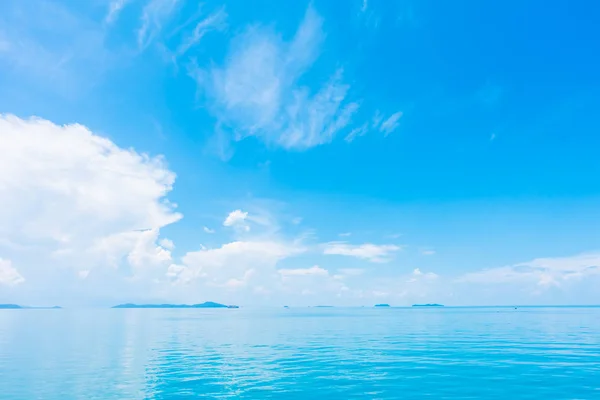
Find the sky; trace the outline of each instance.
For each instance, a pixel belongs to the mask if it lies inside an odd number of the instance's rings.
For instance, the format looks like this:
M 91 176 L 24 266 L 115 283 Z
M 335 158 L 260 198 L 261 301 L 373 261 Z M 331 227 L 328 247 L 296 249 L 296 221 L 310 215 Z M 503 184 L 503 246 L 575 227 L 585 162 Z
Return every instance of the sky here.
M 78 1 L 8 0 L 0 2 L 0 302 L 29 305 L 108 306 L 125 302 L 199 303 L 207 300 L 244 306 L 370 306 L 381 302 L 399 306 L 432 302 L 450 305 L 483 305 L 600 304 L 600 124 L 597 111 L 600 105 L 600 3 L 532 0 L 435 2 L 427 0 L 270 1 L 102 0 Z

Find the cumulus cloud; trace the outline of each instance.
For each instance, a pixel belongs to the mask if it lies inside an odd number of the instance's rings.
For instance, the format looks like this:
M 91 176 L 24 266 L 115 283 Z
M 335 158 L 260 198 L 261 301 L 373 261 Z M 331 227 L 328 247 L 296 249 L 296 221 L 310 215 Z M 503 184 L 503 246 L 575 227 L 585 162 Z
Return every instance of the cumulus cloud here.
M 592 253 L 574 256 L 558 258 L 539 258 L 528 262 L 496 268 L 489 269 L 465 274 L 459 278 L 459 282 L 464 282 L 480 284 L 532 284 L 542 288 L 554 286 L 559 287 L 571 282 L 600 276 L 600 253 Z
M 165 238 L 164 238 L 160 240 L 159 244 L 164 248 L 169 250 L 173 250 L 175 246 L 173 241 L 169 239 Z
M 276 286 L 285 298 L 294 299 L 304 304 L 323 301 L 330 302 L 333 298 L 337 298 L 349 294 L 350 290 L 345 283 L 341 281 L 335 276 L 331 276 L 329 271 L 317 265 L 307 268 L 281 269 L 277 270 L 281 278 L 280 284 Z
M 178 220 L 182 217 L 165 197 L 171 189 L 175 178 L 161 157 L 152 157 L 119 147 L 109 140 L 95 134 L 82 125 L 74 124 L 60 126 L 46 120 L 35 118 L 25 120 L 11 115 L 1 115 L 0 120 L 0 187 L 0 254 L 8 255 L 27 279 L 23 284 L 40 285 L 35 288 L 41 292 L 58 287 L 68 296 L 69 276 L 78 276 L 87 280 L 99 278 L 107 268 L 117 272 L 115 278 L 145 273 L 147 267 L 170 264 L 168 242 L 158 245 L 159 229 Z M 60 280 L 52 283 L 43 280 L 50 277 Z M 80 275 L 75 271 L 86 271 Z
M 415 282 L 422 280 L 437 279 L 438 275 L 434 273 L 430 272 L 423 273 L 419 268 L 415 268 L 412 273 L 412 276 L 406 281 L 410 283 Z
M 393 253 L 401 250 L 401 247 L 389 244 L 379 245 L 368 243 L 357 245 L 352 245 L 345 242 L 329 242 L 324 245 L 324 254 L 329 255 L 338 255 L 354 257 L 367 260 L 371 262 L 381 263 L 390 261 Z
M 226 218 L 223 223 L 223 226 L 230 227 L 234 227 L 237 229 L 244 231 L 249 231 L 250 227 L 247 222 L 248 216 L 248 212 L 244 212 L 238 209 L 231 212 Z
M 297 276 L 328 276 L 329 272 L 322 268 L 317 265 L 309 268 L 299 269 L 279 269 L 278 272 L 280 274 L 284 277 Z
M 211 288 L 227 288 L 233 290 L 247 289 L 251 291 L 255 290 L 259 287 L 266 287 L 272 290 L 277 282 L 277 276 L 276 265 L 282 260 L 302 253 L 307 250 L 298 244 L 272 240 L 264 240 L 262 241 L 238 241 L 228 243 L 216 248 L 200 250 L 186 253 L 182 258 L 182 265 L 174 265 L 169 268 L 169 276 L 175 284 L 183 284 L 188 286 L 188 290 L 195 291 L 199 284 L 209 288 L 205 291 L 210 292 Z M 219 295 L 219 291 L 213 291 L 214 295 Z
M 324 36 L 321 17 L 310 7 L 294 36 L 289 42 L 283 41 L 280 35 L 265 27 L 253 26 L 249 28 L 232 41 L 226 61 L 222 67 L 215 67 L 208 71 L 193 68 L 190 74 L 210 101 L 212 112 L 219 118 L 219 127 L 227 127 L 236 134 L 234 139 L 240 140 L 248 136 L 255 136 L 268 143 L 288 149 L 304 149 L 330 142 L 338 132 L 350 124 L 352 115 L 358 110 L 358 103 L 348 100 L 349 85 L 342 83 L 343 70 L 338 70 L 324 83 L 315 88 L 300 85 L 299 80 L 308 71 L 318 55 Z
M 25 280 L 13 266 L 10 260 L 4 260 L 0 257 L 0 285 L 12 286 L 20 284 L 24 282 Z
M 223 223 L 224 226 L 232 226 L 240 223 L 244 223 L 246 220 L 248 216 L 248 212 L 244 212 L 238 209 L 233 211 L 229 214 L 228 215 Z

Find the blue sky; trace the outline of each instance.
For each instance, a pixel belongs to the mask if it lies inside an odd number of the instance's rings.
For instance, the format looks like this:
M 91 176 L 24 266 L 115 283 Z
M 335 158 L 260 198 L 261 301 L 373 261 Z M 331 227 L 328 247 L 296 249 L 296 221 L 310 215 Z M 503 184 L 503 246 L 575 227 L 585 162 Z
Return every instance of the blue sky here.
M 127 301 L 222 302 L 246 305 L 368 305 L 384 302 L 400 306 L 427 301 L 458 305 L 523 304 L 598 304 L 600 277 L 600 164 L 596 153 L 600 145 L 597 109 L 600 104 L 599 7 L 590 2 L 373 1 L 313 2 L 144 0 L 42 1 L 7 0 L 0 5 L 0 223 L 0 301 L 31 304 L 104 305 Z

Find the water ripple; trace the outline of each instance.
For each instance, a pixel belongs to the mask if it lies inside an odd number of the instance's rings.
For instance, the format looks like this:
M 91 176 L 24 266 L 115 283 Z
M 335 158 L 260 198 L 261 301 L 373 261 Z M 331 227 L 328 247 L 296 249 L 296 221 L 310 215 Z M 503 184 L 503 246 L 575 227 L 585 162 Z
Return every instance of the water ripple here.
M 81 311 L 57 310 L 0 311 L 0 382 L 4 399 L 194 399 L 198 397 L 220 399 L 348 399 L 447 398 L 528 399 L 600 399 L 600 309 L 571 309 L 551 308 L 510 311 L 503 309 L 449 309 L 432 310 L 388 309 L 190 310 L 101 310 Z

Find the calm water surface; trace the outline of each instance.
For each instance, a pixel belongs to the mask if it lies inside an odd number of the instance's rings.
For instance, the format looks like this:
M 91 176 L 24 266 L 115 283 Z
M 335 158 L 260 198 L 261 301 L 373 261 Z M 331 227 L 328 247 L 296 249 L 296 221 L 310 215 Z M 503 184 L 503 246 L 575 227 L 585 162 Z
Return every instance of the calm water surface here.
M 292 308 L 271 310 L 66 310 L 0 310 L 0 399 L 185 399 L 205 398 L 226 399 L 412 399 L 428 397 L 434 399 L 458 398 L 515 399 L 600 399 L 600 308 L 503 308 L 385 309 Z

